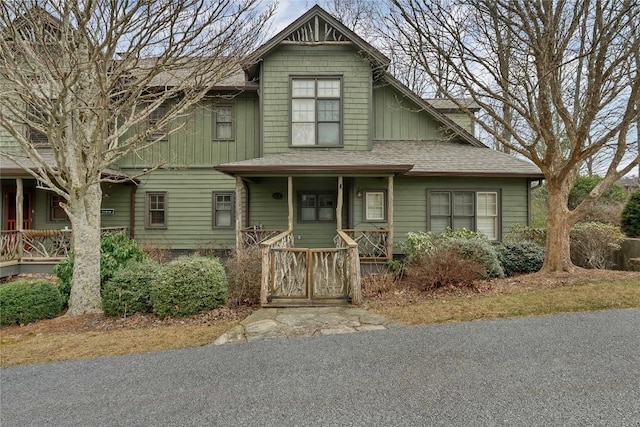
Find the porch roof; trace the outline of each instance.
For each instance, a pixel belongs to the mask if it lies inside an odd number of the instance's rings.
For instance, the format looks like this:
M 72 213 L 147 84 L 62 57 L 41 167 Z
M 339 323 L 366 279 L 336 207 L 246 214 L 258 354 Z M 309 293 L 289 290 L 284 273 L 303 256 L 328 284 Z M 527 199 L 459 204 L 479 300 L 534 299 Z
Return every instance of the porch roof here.
M 10 175 L 21 176 L 27 175 L 32 176 L 25 169 L 5 155 L 0 154 L 0 167 L 3 177 Z M 133 183 L 137 180 L 120 171 L 112 169 L 104 169 L 101 174 L 103 178 L 111 179 L 117 181 L 125 183 Z M 55 168 L 56 163 L 53 153 L 48 153 L 41 153 L 43 160 L 50 166 Z M 37 167 L 33 161 L 26 157 L 21 157 L 20 162 L 29 169 L 36 169 Z
M 333 173 L 383 173 L 404 174 L 410 176 L 470 176 L 543 178 L 541 171 L 531 163 L 492 149 L 460 143 L 436 141 L 379 141 L 374 143 L 371 151 L 334 151 L 314 149 L 303 149 L 293 152 L 277 154 L 254 159 L 224 164 L 214 167 L 218 171 L 233 175 L 257 175 L 266 174 L 320 172 Z

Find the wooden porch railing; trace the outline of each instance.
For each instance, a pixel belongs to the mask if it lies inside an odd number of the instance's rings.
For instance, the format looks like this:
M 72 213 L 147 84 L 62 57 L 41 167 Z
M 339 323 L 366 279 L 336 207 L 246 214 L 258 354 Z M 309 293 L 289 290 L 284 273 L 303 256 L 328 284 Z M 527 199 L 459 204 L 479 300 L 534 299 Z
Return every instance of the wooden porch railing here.
M 20 231 L 10 230 L 0 230 L 0 261 L 31 261 L 49 259 L 58 259 L 66 257 L 71 248 L 72 229 L 61 229 L 57 230 L 24 230 Z M 127 233 L 128 227 L 107 227 L 101 229 L 101 234 L 110 233 Z
M 280 229 L 266 229 L 259 227 L 249 227 L 241 230 L 242 241 L 242 245 L 244 248 L 259 245 L 265 241 L 270 239 L 284 232 L 284 230 Z
M 273 249 L 290 248 L 294 247 L 294 240 L 292 230 L 289 229 L 261 243 L 262 272 L 261 283 L 261 302 L 263 305 L 269 303 L 269 296 L 274 285 L 281 275 L 276 276 L 276 271 L 282 271 L 281 266 L 285 264 L 286 257 L 292 255 L 282 255 L 289 253 L 280 252 L 277 256 Z M 289 289 L 296 284 L 290 283 L 285 286 Z
M 347 252 L 346 259 L 348 267 L 346 271 L 349 285 L 349 294 L 352 304 L 360 305 L 362 301 L 361 284 L 361 276 L 360 261 L 358 244 L 346 233 L 342 230 L 338 230 L 337 235 L 334 239 L 337 248 L 347 248 Z
M 334 240 L 336 247 L 332 248 L 295 248 L 292 232 L 286 231 L 261 243 L 262 251 L 262 269 L 261 300 L 262 304 L 267 304 L 274 298 L 301 299 L 337 299 L 349 297 L 354 304 L 360 304 L 362 299 L 361 295 L 360 268 L 357 243 L 344 232 L 339 231 Z
M 392 254 L 389 253 L 389 247 L 388 243 L 389 229 L 345 229 L 341 230 L 357 243 L 359 256 L 360 260 L 365 261 L 386 261 L 391 259 Z

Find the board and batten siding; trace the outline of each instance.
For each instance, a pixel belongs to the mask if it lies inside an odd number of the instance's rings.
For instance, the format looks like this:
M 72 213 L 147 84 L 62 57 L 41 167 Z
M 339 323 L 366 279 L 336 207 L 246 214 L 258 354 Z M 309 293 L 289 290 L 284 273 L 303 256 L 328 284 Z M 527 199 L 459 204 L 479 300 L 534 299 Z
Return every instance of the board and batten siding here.
M 373 100 L 374 140 L 439 140 L 447 137 L 442 131 L 442 125 L 435 120 L 432 116 L 391 86 L 386 85 L 373 88 Z
M 279 47 L 264 58 L 262 79 L 263 113 L 263 154 L 271 154 L 299 150 L 312 150 L 318 148 L 310 147 L 290 147 L 290 76 L 342 76 L 342 138 L 344 150 L 368 150 L 370 146 L 369 130 L 371 78 L 371 69 L 368 62 L 359 54 L 356 48 L 347 45 L 331 46 L 327 45 L 307 46 L 284 45 Z
M 212 196 L 213 192 L 235 192 L 235 179 L 208 168 L 196 169 L 185 169 L 173 168 L 169 170 L 157 170 L 139 178 L 140 182 L 136 195 L 135 212 L 135 238 L 139 243 L 144 244 L 169 246 L 177 250 L 193 250 L 204 246 L 217 249 L 232 249 L 235 244 L 235 221 L 230 228 L 213 228 L 213 205 Z M 166 227 L 161 229 L 146 228 L 146 197 L 149 192 L 166 192 Z M 134 174 L 133 170 L 125 170 L 128 174 Z
M 218 98 L 208 99 L 200 105 L 193 108 L 190 114 L 176 121 L 176 126 L 180 128 L 169 135 L 164 139 L 137 153 L 132 153 L 116 163 L 123 168 L 142 168 L 160 164 L 171 167 L 212 166 L 225 163 L 254 158 L 259 156 L 259 114 L 258 101 L 256 95 L 252 93 L 244 93 L 229 99 Z M 216 140 L 213 136 L 213 120 L 217 104 L 222 105 L 231 105 L 233 109 L 233 139 L 225 140 Z

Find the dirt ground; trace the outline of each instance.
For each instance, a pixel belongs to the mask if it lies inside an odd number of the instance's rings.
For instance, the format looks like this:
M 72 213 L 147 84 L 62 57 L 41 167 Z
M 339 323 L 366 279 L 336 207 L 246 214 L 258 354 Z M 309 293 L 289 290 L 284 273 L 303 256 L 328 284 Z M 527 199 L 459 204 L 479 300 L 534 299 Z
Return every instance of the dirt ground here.
M 538 289 L 570 285 L 576 283 L 598 280 L 620 280 L 637 279 L 640 284 L 640 272 L 634 272 L 603 270 L 585 270 L 581 269 L 575 272 L 559 274 L 547 274 L 537 273 L 502 279 L 494 279 L 475 281 L 472 287 L 462 288 L 449 287 L 427 292 L 405 287 L 400 283 L 394 282 L 391 277 L 364 280 L 363 291 L 366 300 L 375 301 L 384 305 L 404 305 L 412 302 L 442 298 L 454 295 L 467 295 L 507 293 L 516 289 Z M 125 318 L 111 318 L 100 315 L 92 314 L 77 316 L 62 316 L 21 326 L 3 327 L 0 331 L 2 335 L 99 331 L 119 329 L 129 329 L 181 325 L 209 325 L 221 321 L 241 320 L 257 309 L 258 306 L 222 307 L 199 315 L 177 318 L 169 318 L 161 319 L 151 314 L 138 314 Z

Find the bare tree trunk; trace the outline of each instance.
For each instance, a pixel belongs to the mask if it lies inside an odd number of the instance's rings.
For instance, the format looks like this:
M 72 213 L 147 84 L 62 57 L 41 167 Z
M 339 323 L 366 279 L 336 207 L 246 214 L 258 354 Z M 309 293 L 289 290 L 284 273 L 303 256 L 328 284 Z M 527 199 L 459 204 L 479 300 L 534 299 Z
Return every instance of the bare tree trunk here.
M 101 313 L 102 309 L 100 289 L 100 208 L 102 195 L 100 184 L 96 183 L 90 186 L 85 193 L 77 193 L 73 195 L 73 199 L 69 204 L 69 211 L 72 215 L 74 260 L 73 281 L 67 314 L 72 315 L 87 313 Z
M 570 187 L 554 180 L 547 183 L 548 197 L 548 209 L 546 223 L 546 235 L 545 260 L 542 269 L 545 272 L 568 272 L 576 269 L 570 258 L 570 229 L 575 221 L 568 208 L 568 198 Z

